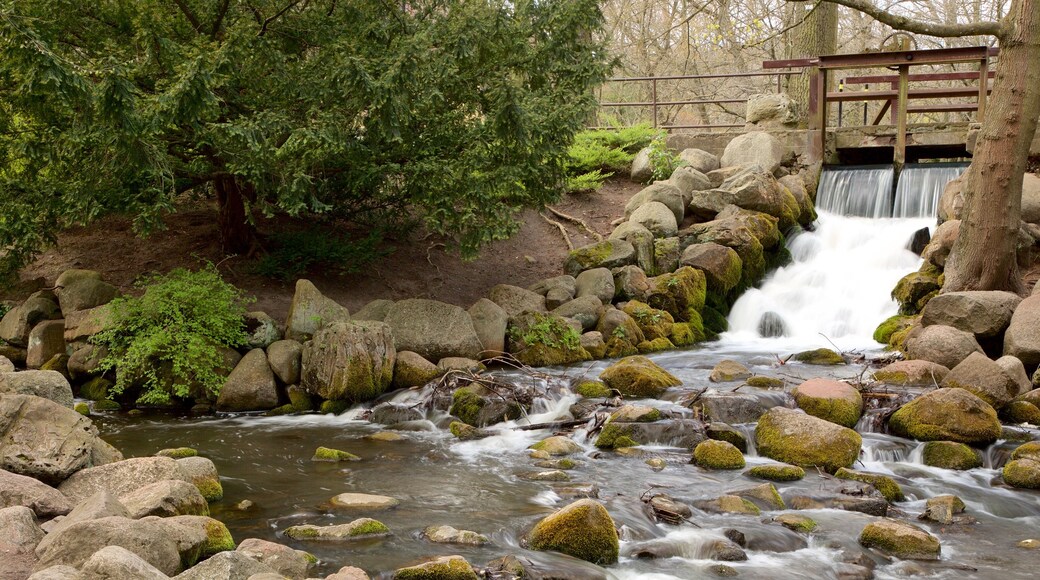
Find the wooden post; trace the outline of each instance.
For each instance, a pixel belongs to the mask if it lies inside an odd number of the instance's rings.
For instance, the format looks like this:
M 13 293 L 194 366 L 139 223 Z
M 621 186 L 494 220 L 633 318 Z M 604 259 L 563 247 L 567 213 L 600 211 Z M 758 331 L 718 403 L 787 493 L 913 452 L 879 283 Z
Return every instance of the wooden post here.
M 904 164 L 906 159 L 906 144 L 908 93 L 909 75 L 909 65 L 904 64 L 899 66 L 899 91 L 897 105 L 897 115 L 896 138 L 893 163 L 894 162 L 897 174 Z
M 657 80 L 656 78 L 652 80 L 652 105 L 653 125 L 654 129 L 658 127 L 658 123 L 657 90 Z
M 817 67 L 812 70 L 810 79 L 809 104 L 809 128 L 812 133 L 812 162 L 824 162 L 826 153 L 827 103 L 826 97 L 827 79 L 827 70 Z
M 981 123 L 984 117 L 988 91 L 988 56 L 980 60 L 979 75 L 979 85 L 978 105 L 976 118 L 976 122 Z

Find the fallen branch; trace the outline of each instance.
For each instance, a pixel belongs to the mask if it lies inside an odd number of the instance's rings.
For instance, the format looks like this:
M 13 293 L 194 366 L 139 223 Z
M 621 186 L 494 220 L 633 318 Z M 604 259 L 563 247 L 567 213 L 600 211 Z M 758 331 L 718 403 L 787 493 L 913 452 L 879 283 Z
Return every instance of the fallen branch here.
M 574 420 L 556 421 L 529 425 L 515 426 L 516 430 L 526 431 L 548 429 L 566 429 L 583 425 L 589 422 L 587 419 Z
M 545 221 L 551 225 L 555 226 L 560 232 L 564 239 L 569 250 L 575 249 L 566 230 L 566 229 L 563 225 L 558 222 L 551 219 L 543 213 L 538 213 Z
M 584 220 L 564 213 L 554 208 L 547 206 L 547 209 L 555 215 L 560 218 L 575 224 L 582 228 L 584 230 L 593 238 L 598 242 L 600 242 L 604 240 L 603 236 L 591 228 Z

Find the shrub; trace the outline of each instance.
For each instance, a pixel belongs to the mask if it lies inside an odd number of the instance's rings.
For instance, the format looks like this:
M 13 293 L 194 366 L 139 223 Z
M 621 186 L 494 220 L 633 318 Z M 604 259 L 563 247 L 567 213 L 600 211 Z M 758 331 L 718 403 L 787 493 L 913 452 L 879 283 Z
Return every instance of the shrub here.
M 356 240 L 350 240 L 320 228 L 278 233 L 272 236 L 272 251 L 260 259 L 255 266 L 255 271 L 262 276 L 287 280 L 294 280 L 302 276 L 313 268 L 320 267 L 326 272 L 334 272 L 342 274 L 356 272 L 374 260 L 393 251 L 393 248 L 382 247 L 383 236 L 381 231 L 374 230 L 364 237 Z
M 649 124 L 641 124 L 636 126 L 582 131 L 576 135 L 573 143 L 568 150 L 568 157 L 565 163 L 565 170 L 568 177 L 564 187 L 567 192 L 583 192 L 597 190 L 607 178 L 618 172 L 627 172 L 632 160 L 638 152 L 658 139 L 663 139 L 664 132 L 652 128 Z
M 676 168 L 683 163 L 678 155 L 671 152 L 667 147 L 664 135 L 660 134 L 648 145 L 649 151 L 649 155 L 652 171 L 651 181 L 669 179 Z
M 212 264 L 196 272 L 178 269 L 164 276 L 151 276 L 138 283 L 144 290 L 141 296 L 118 298 L 111 303 L 114 321 L 111 327 L 92 337 L 92 343 L 108 347 L 109 355 L 100 362 L 102 370 L 116 370 L 116 384 L 110 389 L 109 396 L 118 395 L 132 387 L 141 387 L 137 402 L 145 404 L 169 404 L 176 398 L 215 398 L 223 385 L 226 366 L 220 347 L 237 347 L 247 340 L 244 319 L 246 300 L 240 291 L 223 280 Z

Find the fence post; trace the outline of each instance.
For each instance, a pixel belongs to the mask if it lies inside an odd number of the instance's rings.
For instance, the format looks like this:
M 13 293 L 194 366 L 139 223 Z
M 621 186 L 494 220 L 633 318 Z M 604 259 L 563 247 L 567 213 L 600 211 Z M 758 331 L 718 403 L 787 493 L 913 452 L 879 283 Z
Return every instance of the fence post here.
M 897 173 L 905 163 L 907 120 L 908 95 L 909 73 L 909 65 L 905 64 L 899 66 L 899 72 L 897 112 L 896 140 L 893 160 Z
M 653 126 L 656 129 L 658 126 L 658 121 L 657 94 L 657 80 L 655 77 L 652 81 L 652 104 Z

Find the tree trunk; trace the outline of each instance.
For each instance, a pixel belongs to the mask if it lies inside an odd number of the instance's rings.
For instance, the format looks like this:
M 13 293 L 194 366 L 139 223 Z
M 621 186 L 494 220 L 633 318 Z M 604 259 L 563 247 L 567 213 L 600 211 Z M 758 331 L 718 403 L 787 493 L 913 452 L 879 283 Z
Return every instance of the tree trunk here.
M 797 24 L 792 30 L 788 58 L 803 58 L 835 53 L 837 48 L 837 6 L 830 3 L 821 3 L 810 13 L 812 2 L 793 2 L 788 16 L 790 20 L 789 26 Z M 805 69 L 805 73 L 789 77 L 787 88 L 788 93 L 800 106 L 803 112 L 807 111 L 809 99 L 809 69 Z
M 248 187 L 243 185 L 233 176 L 225 176 L 217 179 L 215 183 L 218 205 L 218 224 L 224 253 L 230 255 L 246 255 L 251 251 L 254 240 L 254 231 L 246 213 L 245 200 L 245 194 Z
M 964 179 L 964 203 L 959 235 L 946 265 L 943 292 L 970 290 L 1006 290 L 1020 293 L 1023 289 L 1017 265 L 1016 254 L 1021 215 L 1022 183 L 1030 147 L 1040 113 L 1040 51 L 1040 3 L 1032 0 L 1014 0 L 999 37 L 1001 50 L 991 93 L 971 164 Z

